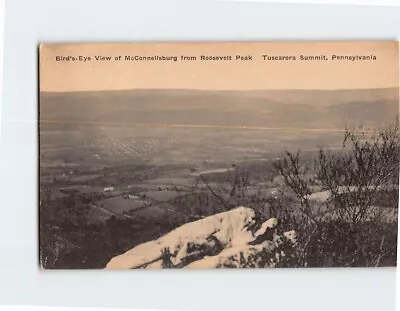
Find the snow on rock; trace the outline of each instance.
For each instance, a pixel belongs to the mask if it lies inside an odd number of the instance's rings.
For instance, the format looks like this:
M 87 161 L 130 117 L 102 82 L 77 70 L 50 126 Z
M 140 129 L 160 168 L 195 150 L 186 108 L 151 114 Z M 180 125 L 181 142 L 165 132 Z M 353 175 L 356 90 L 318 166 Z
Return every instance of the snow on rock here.
M 254 210 L 244 207 L 239 207 L 232 210 L 207 217 L 181 226 L 156 240 L 144 243 L 137 246 L 121 255 L 115 257 L 106 265 L 106 269 L 132 269 L 143 268 L 150 269 L 173 268 L 210 268 L 233 267 L 275 267 L 296 242 L 296 236 L 294 231 L 278 234 L 278 222 L 274 217 L 262 223 L 255 214 Z

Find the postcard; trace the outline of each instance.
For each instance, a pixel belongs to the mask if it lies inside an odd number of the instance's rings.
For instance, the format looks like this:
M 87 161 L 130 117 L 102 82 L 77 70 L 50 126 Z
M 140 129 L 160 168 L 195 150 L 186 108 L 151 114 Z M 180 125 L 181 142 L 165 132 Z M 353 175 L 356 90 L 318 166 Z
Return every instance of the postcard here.
M 39 48 L 39 239 L 40 267 L 44 269 L 203 269 L 226 268 L 396 267 L 398 215 L 400 140 L 398 123 L 399 103 L 399 44 L 395 41 L 295 41 L 289 42 L 181 42 L 42 44 Z

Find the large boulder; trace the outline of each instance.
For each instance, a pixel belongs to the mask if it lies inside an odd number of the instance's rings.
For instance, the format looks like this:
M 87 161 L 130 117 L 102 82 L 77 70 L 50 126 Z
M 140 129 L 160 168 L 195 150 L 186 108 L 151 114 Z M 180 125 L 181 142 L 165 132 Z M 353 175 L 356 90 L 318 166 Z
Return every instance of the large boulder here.
M 181 226 L 156 240 L 141 244 L 123 254 L 115 257 L 106 265 L 106 269 L 132 269 L 143 268 L 150 269 L 173 268 L 193 268 L 250 267 L 274 267 L 281 262 L 283 258 L 288 258 L 296 241 L 296 236 L 294 230 L 279 234 L 278 223 L 275 218 L 262 222 L 252 209 L 243 207 L 238 208 L 201 219 Z

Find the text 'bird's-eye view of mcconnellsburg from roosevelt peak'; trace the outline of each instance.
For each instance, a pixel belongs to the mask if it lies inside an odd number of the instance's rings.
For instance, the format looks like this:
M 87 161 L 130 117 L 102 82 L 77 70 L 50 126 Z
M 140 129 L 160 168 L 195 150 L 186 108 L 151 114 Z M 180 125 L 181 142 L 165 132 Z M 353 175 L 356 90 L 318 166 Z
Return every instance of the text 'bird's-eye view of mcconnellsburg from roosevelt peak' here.
M 40 92 L 40 265 L 47 269 L 220 268 L 307 267 L 371 267 L 396 266 L 399 167 L 398 98 L 399 90 L 395 88 L 328 90 L 272 90 L 238 91 L 160 89 L 74 92 Z

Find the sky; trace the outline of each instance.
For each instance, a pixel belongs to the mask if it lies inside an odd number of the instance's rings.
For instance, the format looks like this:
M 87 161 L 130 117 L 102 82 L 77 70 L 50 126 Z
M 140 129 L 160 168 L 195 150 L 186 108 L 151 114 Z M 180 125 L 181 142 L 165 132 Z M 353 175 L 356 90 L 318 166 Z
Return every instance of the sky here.
M 326 42 L 314 42 L 263 42 L 187 43 L 129 43 L 51 44 L 41 45 L 39 49 L 40 57 L 40 91 L 57 92 L 140 89 L 193 89 L 216 90 L 311 89 L 358 89 L 399 87 L 399 66 L 398 41 L 346 41 Z M 177 56 L 179 61 L 126 61 L 125 56 Z M 353 61 L 347 60 L 332 60 L 332 55 L 345 56 L 375 55 L 376 60 Z M 262 55 L 277 56 L 295 56 L 297 60 L 271 61 L 264 60 Z M 208 56 L 232 56 L 232 61 L 200 60 L 201 55 Z M 300 60 L 300 55 L 309 56 L 325 55 L 327 60 L 308 61 Z M 68 56 L 81 57 L 87 61 L 56 61 L 57 57 L 66 57 Z M 237 55 L 252 56 L 252 60 L 236 60 Z M 96 61 L 95 56 L 111 57 L 111 60 Z M 197 60 L 181 60 L 181 56 L 195 56 Z

